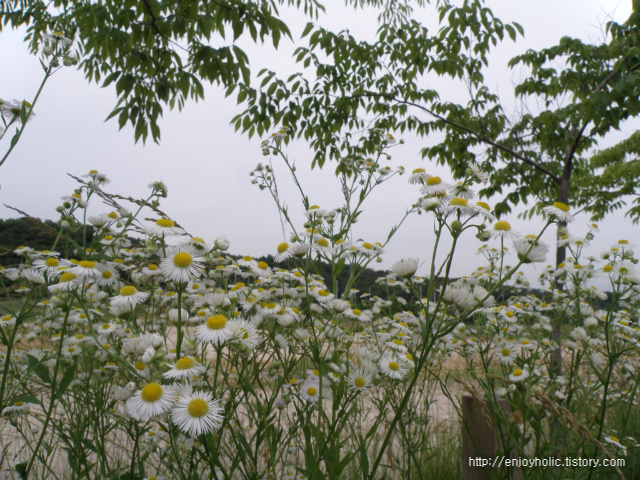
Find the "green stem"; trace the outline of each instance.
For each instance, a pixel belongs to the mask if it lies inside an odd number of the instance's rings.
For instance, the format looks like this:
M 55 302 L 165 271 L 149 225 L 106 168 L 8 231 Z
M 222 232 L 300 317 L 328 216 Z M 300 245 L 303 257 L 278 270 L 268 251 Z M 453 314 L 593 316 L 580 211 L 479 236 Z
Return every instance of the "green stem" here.
M 71 309 L 67 308 L 63 321 L 61 333 L 56 354 L 56 359 L 57 359 L 51 379 L 52 380 L 50 397 L 45 419 L 43 424 L 41 433 L 36 444 L 34 451 L 38 452 L 43 441 L 51 418 L 56 400 L 57 386 L 56 381 L 61 361 L 60 357 L 68 323 L 68 319 Z M 29 473 L 32 469 L 37 456 L 33 454 L 25 470 L 24 478 L 29 478 Z
M 47 69 L 46 69 L 44 78 L 33 100 L 24 120 L 21 122 L 21 126 L 14 137 L 12 139 L 8 150 L 0 161 L 0 167 L 3 165 L 20 139 L 22 134 L 31 115 L 38 99 L 43 89 L 45 84 L 50 76 L 51 77 L 53 68 L 51 63 Z

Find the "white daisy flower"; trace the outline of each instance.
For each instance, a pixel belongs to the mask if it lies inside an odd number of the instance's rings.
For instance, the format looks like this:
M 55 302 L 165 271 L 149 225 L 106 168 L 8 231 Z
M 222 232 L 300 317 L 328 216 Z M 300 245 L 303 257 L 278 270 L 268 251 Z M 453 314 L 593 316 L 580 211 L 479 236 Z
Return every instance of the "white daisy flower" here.
M 61 275 L 60 274 L 59 283 L 51 285 L 47 288 L 54 293 L 59 290 L 60 291 L 69 291 L 74 289 L 80 286 L 80 281 L 77 275 L 71 272 L 66 272 Z
M 542 210 L 549 215 L 554 217 L 558 220 L 562 222 L 572 222 L 576 219 L 569 213 L 569 206 L 564 203 L 560 202 L 554 202 L 553 205 L 544 207 Z
M 181 391 L 177 401 L 171 412 L 171 418 L 174 424 L 182 431 L 188 434 L 196 436 L 208 433 L 221 427 L 223 420 L 223 416 L 224 410 L 221 406 L 218 400 L 213 400 L 211 392 L 197 391 L 191 391 L 190 386 Z
M 282 262 L 286 260 L 291 257 L 292 254 L 290 250 L 290 244 L 285 242 L 281 242 L 277 247 L 277 253 L 275 257 L 275 261 L 278 262 Z
M 251 350 L 260 344 L 262 340 L 255 325 L 243 319 L 233 319 L 228 321 L 228 326 L 232 331 L 237 340 Z
M 62 266 L 60 261 L 54 256 L 49 256 L 51 257 L 36 259 L 33 263 L 33 267 L 38 270 L 42 272 L 47 274 L 49 278 L 58 275 L 58 269 Z
M 419 258 L 408 258 L 406 259 L 402 259 L 394 263 L 391 268 L 391 271 L 398 276 L 405 278 L 409 278 L 414 275 L 418 268 L 419 264 Z
M 147 228 L 147 232 L 149 235 L 160 236 L 170 236 L 181 235 L 185 233 L 183 229 L 176 226 L 175 222 L 169 219 L 164 218 L 158 219 L 152 227 Z
M 181 246 L 186 246 L 191 248 L 195 251 L 201 253 L 205 253 L 212 249 L 212 246 L 206 243 L 206 241 L 200 237 L 191 237 L 190 239 L 181 243 Z
M 300 386 L 300 394 L 303 399 L 311 403 L 317 403 L 321 399 L 331 399 L 331 390 L 324 385 L 321 389 L 321 387 L 317 377 L 311 377 L 302 382 Z
M 537 236 L 533 235 L 526 235 L 526 236 L 513 242 L 518 258 L 525 263 L 536 263 L 545 262 L 549 248 L 546 244 L 539 240 L 536 240 Z
M 401 380 L 406 376 L 408 372 L 408 368 L 406 362 L 392 354 L 387 353 L 382 356 L 378 363 L 381 371 L 384 375 L 393 379 Z
M 68 46 L 72 44 L 72 40 L 66 37 L 61 33 L 56 31 L 55 31 L 50 34 L 44 33 L 43 32 L 42 37 L 46 40 L 55 43 L 60 43 L 66 46 Z
M 132 309 L 137 305 L 146 301 L 149 296 L 149 294 L 145 292 L 139 292 L 136 287 L 128 285 L 130 286 L 125 286 L 120 289 L 120 294 L 116 296 L 110 298 L 110 303 L 117 306 L 122 305 L 128 305 Z
M 273 273 L 266 262 L 262 261 L 253 264 L 249 267 L 251 272 L 259 277 L 267 277 L 272 275 Z
M 511 225 L 506 221 L 499 221 L 495 223 L 494 228 L 490 231 L 491 235 L 491 238 L 511 238 L 511 239 L 519 237 L 519 233 L 512 231 Z
M 166 257 L 160 262 L 159 269 L 166 278 L 175 282 L 188 282 L 202 273 L 203 268 L 202 261 L 205 260 L 201 257 L 195 257 L 194 251 L 189 247 L 173 247 L 168 249 Z
M 69 271 L 82 278 L 94 278 L 100 275 L 101 273 L 97 267 L 96 262 L 92 261 L 83 260 L 70 267 Z
M 411 184 L 421 184 L 421 185 L 426 183 L 427 179 L 431 177 L 429 174 L 427 174 L 424 168 L 415 168 L 412 172 L 407 181 Z
M 164 414 L 169 411 L 173 404 L 176 396 L 176 391 L 173 387 L 161 385 L 157 383 L 152 382 L 136 392 L 126 403 L 126 409 L 130 416 L 136 420 L 141 421 L 145 421 L 155 416 Z
M 202 366 L 191 357 L 184 357 L 176 361 L 175 365 L 169 365 L 172 369 L 162 374 L 166 379 L 179 379 L 195 377 L 200 375 L 206 371 L 206 367 Z
M 513 382 L 520 382 L 527 378 L 529 375 L 528 371 L 525 369 L 516 368 L 513 371 L 509 376 L 509 380 Z
M 424 186 L 420 190 L 421 194 L 425 195 L 434 196 L 445 195 L 452 186 L 451 184 L 446 183 L 442 181 L 441 177 L 437 176 L 429 176 L 424 183 Z
M 511 344 L 504 343 L 496 347 L 495 353 L 500 362 L 505 363 L 512 363 L 515 359 L 517 357 L 518 353 L 517 349 Z
M 224 343 L 234 337 L 234 332 L 228 324 L 228 320 L 226 316 L 222 314 L 217 314 L 212 316 L 208 317 L 206 323 L 197 327 L 195 333 L 197 338 L 203 342 L 219 345 Z
M 359 392 L 363 392 L 373 385 L 372 384 L 373 377 L 372 373 L 365 369 L 356 369 L 349 374 L 347 378 L 347 384 L 349 388 L 355 391 Z
M 468 199 L 460 197 L 456 197 L 451 199 L 448 205 L 439 207 L 440 211 L 448 215 L 455 213 L 459 213 L 461 217 L 472 216 L 478 213 L 478 207 L 474 204 L 470 203 Z

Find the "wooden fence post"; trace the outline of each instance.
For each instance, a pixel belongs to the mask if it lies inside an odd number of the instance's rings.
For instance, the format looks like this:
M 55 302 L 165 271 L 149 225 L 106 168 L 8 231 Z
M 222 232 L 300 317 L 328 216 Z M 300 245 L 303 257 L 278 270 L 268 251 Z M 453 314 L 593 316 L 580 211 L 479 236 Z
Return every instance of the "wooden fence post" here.
M 501 443 L 499 432 L 487 420 L 482 411 L 482 405 L 471 396 L 465 394 L 462 399 L 462 459 L 461 480 L 492 480 L 498 477 L 500 461 L 502 459 L 502 472 L 509 471 L 509 480 L 523 480 L 522 467 L 511 467 L 510 470 L 504 468 L 504 460 L 518 458 L 516 452 L 505 453 Z M 507 401 L 501 400 L 497 403 L 508 416 L 512 413 Z

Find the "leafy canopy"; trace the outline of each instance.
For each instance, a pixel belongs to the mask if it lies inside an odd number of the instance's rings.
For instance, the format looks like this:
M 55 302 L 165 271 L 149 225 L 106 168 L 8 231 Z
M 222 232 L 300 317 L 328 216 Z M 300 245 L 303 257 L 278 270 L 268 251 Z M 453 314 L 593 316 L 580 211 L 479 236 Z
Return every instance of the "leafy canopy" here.
M 324 8 L 317 0 L 255 0 L 251 1 L 181 0 L 123 0 L 115 1 L 59 0 L 6 0 L 0 3 L 1 29 L 9 26 L 15 28 L 26 27 L 26 39 L 35 54 L 43 41 L 43 33 L 58 32 L 75 40 L 85 77 L 103 86 L 114 85 L 118 97 L 116 107 L 107 118 L 117 117 L 121 129 L 129 122 L 135 130 L 135 140 L 146 140 L 150 132 L 154 141 L 160 140 L 159 118 L 163 113 L 163 106 L 181 109 L 187 99 L 201 100 L 204 96 L 202 80 L 228 87 L 240 81 L 250 84 L 249 57 L 234 42 L 244 35 L 249 35 L 254 42 L 270 40 L 276 48 L 283 37 L 292 37 L 289 28 L 278 16 L 278 5 L 290 5 L 301 9 L 313 18 Z
M 374 42 L 359 41 L 347 31 L 336 33 L 310 22 L 303 33 L 309 45 L 297 48 L 296 59 L 304 70 L 284 80 L 275 71 L 263 70 L 261 88 L 238 84 L 239 99 L 246 102 L 246 109 L 234 119 L 236 129 L 261 134 L 265 125 L 280 121 L 310 142 L 315 153 L 314 166 L 353 153 L 349 138 L 372 126 L 394 132 L 412 132 L 433 142 L 422 150 L 424 156 L 451 167 L 456 177 L 462 178 L 470 163 L 478 163 L 492 175 L 481 195 L 503 195 L 495 210 L 501 215 L 520 203 L 529 206 L 530 216 L 544 205 L 557 200 L 585 210 L 598 219 L 625 204 L 625 197 L 634 193 L 640 171 L 637 164 L 638 139 L 635 133 L 612 148 L 596 155 L 597 144 L 640 113 L 640 15 L 638 5 L 626 23 L 609 22 L 605 28 L 606 40 L 595 45 L 565 36 L 556 46 L 539 51 L 529 51 L 513 59 L 509 65 L 527 72 L 523 81 L 515 87 L 515 98 L 521 102 L 522 114 L 511 119 L 506 108 L 485 81 L 486 72 L 492 67 L 489 54 L 508 38 L 514 41 L 524 32 L 519 24 L 500 21 L 482 0 L 467 0 L 457 6 L 445 0 L 436 3 L 439 26 L 433 33 L 417 19 L 425 13 L 412 8 L 411 2 L 386 2 L 379 19 L 377 38 Z M 450 80 L 468 94 L 447 98 L 450 92 L 429 88 L 429 79 L 435 76 Z M 640 218 L 640 205 L 628 211 L 636 221 Z

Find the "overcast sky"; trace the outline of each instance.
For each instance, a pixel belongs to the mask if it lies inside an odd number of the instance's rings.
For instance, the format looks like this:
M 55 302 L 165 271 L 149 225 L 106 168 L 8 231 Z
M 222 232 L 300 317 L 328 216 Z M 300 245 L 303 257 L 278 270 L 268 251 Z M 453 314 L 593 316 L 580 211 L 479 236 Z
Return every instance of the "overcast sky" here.
M 251 184 L 249 173 L 257 163 L 266 161 L 259 148 L 260 138 L 247 139 L 228 125 L 231 118 L 241 111 L 232 98 L 225 99 L 222 92 L 214 87 L 207 88 L 205 102 L 187 104 L 183 112 L 166 112 L 160 124 L 162 135 L 161 145 L 134 143 L 131 127 L 118 131 L 117 121 L 103 122 L 115 104 L 115 92 L 86 82 L 81 71 L 64 67 L 49 80 L 35 109 L 36 114 L 10 158 L 0 169 L 0 204 L 11 205 L 42 219 L 57 219 L 55 210 L 61 196 L 70 194 L 76 185 L 65 173 L 80 176 L 95 168 L 112 179 L 106 191 L 137 197 L 147 196 L 149 183 L 161 179 L 169 186 L 169 195 L 160 208 L 194 235 L 210 240 L 225 233 L 231 241 L 230 253 L 259 256 L 273 253 L 283 237 L 277 210 L 268 193 Z M 602 27 L 609 15 L 623 23 L 631 12 L 631 0 L 487 1 L 499 19 L 521 23 L 526 35 L 515 44 L 507 40 L 495 55 L 488 78 L 505 100 L 512 96 L 512 86 L 519 74 L 505 68 L 509 58 L 530 48 L 538 49 L 555 44 L 564 35 L 595 41 L 602 39 Z M 406 175 L 387 182 L 368 200 L 362 220 L 356 226 L 353 238 L 384 242 L 389 230 L 418 197 L 418 189 L 408 185 Z M 24 33 L 6 30 L 0 34 L 0 56 L 3 70 L 0 80 L 0 98 L 32 100 L 43 77 L 38 58 L 29 54 L 22 40 Z M 322 171 L 309 171 L 312 153 L 301 140 L 287 147 L 290 158 L 295 161 L 311 202 L 327 209 L 341 206 L 343 198 L 331 164 Z M 424 215 L 411 217 L 386 248 L 380 268 L 389 268 L 396 260 L 408 257 L 430 258 L 433 236 L 431 219 Z M 372 39 L 375 34 L 375 13 L 333 8 L 318 21 L 336 30 L 347 28 L 357 37 Z M 292 45 L 285 42 L 277 52 L 268 46 L 254 46 L 242 40 L 256 73 L 262 66 L 275 69 L 284 76 L 298 70 L 291 59 Z M 638 229 L 620 215 L 605 220 L 589 252 L 595 256 L 623 237 L 638 244 Z M 407 170 L 422 167 L 448 181 L 447 171 L 420 159 L 419 151 L 429 140 L 404 137 L 407 144 L 394 148 L 392 165 L 404 165 Z M 300 201 L 281 164 L 274 160 L 280 193 L 291 208 L 293 221 L 302 227 L 303 219 Z M 468 274 L 483 262 L 474 253 L 481 244 L 470 234 L 454 263 L 454 275 Z M 508 219 L 520 233 L 535 233 L 542 223 L 520 221 L 513 215 Z M 296 13 L 284 13 L 296 39 L 306 23 Z M 588 218 L 582 215 L 575 224 L 574 231 L 584 235 Z M 0 205 L 0 218 L 15 218 L 18 214 Z M 525 269 L 533 282 L 544 264 Z M 433 10 L 421 14 L 425 23 L 434 25 Z M 94 201 L 89 211 L 96 214 L 107 210 Z M 8 148 L 11 134 L 7 134 L 0 147 L 2 154 Z M 448 84 L 429 79 L 430 86 Z M 554 235 L 548 234 L 545 241 L 554 244 Z M 638 122 L 625 128 L 638 129 Z M 448 95 L 458 95 L 449 88 Z

